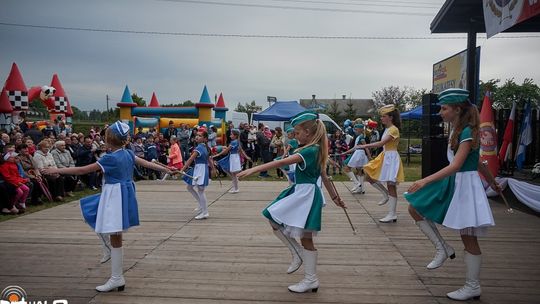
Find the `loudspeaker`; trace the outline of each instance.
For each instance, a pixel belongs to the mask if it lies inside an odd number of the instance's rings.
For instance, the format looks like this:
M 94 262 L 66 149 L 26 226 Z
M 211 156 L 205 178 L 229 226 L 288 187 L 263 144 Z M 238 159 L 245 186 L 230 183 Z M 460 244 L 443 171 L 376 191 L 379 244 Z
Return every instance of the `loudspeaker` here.
M 445 137 L 423 137 L 422 142 L 422 179 L 438 171 L 448 165 L 447 154 L 448 139 Z
M 422 126 L 423 136 L 444 136 L 444 129 L 440 115 L 438 115 L 440 108 L 437 104 L 438 103 L 438 99 L 436 94 L 426 94 L 422 96 L 422 108 L 423 112 L 422 119 Z

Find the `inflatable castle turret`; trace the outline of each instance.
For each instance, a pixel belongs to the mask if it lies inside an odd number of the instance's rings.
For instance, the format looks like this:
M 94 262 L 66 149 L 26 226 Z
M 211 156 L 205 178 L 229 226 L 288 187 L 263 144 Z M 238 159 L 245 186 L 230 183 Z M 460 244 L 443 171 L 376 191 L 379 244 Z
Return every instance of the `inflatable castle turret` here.
M 228 109 L 225 105 L 224 99 L 222 93 L 220 93 L 218 100 L 214 109 L 213 109 L 215 112 L 215 118 L 218 119 L 222 119 L 224 122 L 226 119 L 226 113 L 228 110 Z
M 132 108 L 137 107 L 137 104 L 133 102 L 133 100 L 131 94 L 127 85 L 126 85 L 120 102 L 116 104 L 118 108 L 119 106 L 119 114 L 120 120 L 129 125 L 131 130 L 133 130 L 132 114 L 131 113 Z
M 214 106 L 214 105 L 211 101 L 206 85 L 205 85 L 201 96 L 200 99 L 199 103 L 195 104 L 195 106 L 198 110 L 199 112 L 199 123 L 200 125 L 204 124 L 208 124 L 208 125 L 212 124 L 211 119 L 212 115 L 211 114 L 211 110 Z
M 13 108 L 9 100 L 9 98 L 6 90 L 3 88 L 0 94 L 0 129 L 3 129 L 10 130 L 11 120 L 11 115 L 13 111 Z

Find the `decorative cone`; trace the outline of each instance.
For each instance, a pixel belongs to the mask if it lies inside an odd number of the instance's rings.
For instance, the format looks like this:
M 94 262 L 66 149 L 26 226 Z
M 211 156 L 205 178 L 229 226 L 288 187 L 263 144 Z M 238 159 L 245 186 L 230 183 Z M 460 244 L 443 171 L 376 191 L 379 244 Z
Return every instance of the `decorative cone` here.
M 155 92 L 153 92 L 150 104 L 149 103 L 148 107 L 160 107 L 159 103 L 158 102 L 157 98 L 155 94 Z
M 9 74 L 4 87 L 7 90 L 8 98 L 12 106 L 14 111 L 18 111 L 27 110 L 29 105 L 28 96 L 28 90 L 24 82 L 21 74 L 16 63 L 12 63 L 12 68 Z
M 53 105 L 51 113 L 63 113 L 63 114 L 67 113 L 69 102 L 68 98 L 61 84 L 57 74 L 54 74 L 50 85 L 56 89 L 56 91 L 54 95 L 54 105 Z

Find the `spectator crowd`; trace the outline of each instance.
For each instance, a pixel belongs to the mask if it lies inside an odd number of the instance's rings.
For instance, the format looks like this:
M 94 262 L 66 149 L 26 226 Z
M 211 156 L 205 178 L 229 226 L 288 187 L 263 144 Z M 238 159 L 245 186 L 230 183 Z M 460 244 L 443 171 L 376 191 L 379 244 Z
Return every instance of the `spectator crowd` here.
M 97 173 L 91 173 L 80 177 L 54 174 L 48 175 L 42 172 L 43 168 L 56 167 L 60 168 L 86 166 L 99 160 L 108 150 L 104 142 L 105 129 L 109 126 L 92 127 L 87 134 L 74 132 L 69 124 L 59 121 L 47 122 L 46 126 L 40 129 L 36 123 L 29 123 L 23 120 L 20 124 L 12 127 L 10 132 L 0 129 L 0 206 L 2 214 L 15 214 L 24 212 L 28 204 L 39 205 L 45 200 L 63 201 L 67 197 L 73 196 L 73 191 L 84 188 L 98 191 L 101 185 L 101 176 Z M 200 127 L 208 131 L 208 147 L 213 154 L 219 153 L 223 147 L 217 144 L 217 128 L 213 126 L 196 126 L 192 128 L 185 123 L 176 128 L 171 120 L 168 128 L 161 133 L 152 128 L 144 130 L 140 128 L 129 138 L 125 148 L 133 150 L 135 155 L 150 161 L 155 160 L 163 164 L 180 169 L 196 146 L 195 137 Z M 282 128 L 277 127 L 273 130 L 261 123 L 254 125 L 247 123 L 240 123 L 237 127 L 240 132 L 239 141 L 243 150 L 251 160 L 243 162 L 243 169 L 250 168 L 256 163 L 266 163 L 278 157 L 282 156 L 290 138 Z M 327 168 L 327 174 L 340 174 L 345 156 L 340 154 L 353 147 L 355 133 L 338 130 L 329 136 L 329 150 L 331 162 Z M 134 167 L 134 180 L 163 178 L 159 172 Z M 229 121 L 226 130 L 226 141 L 223 145 L 229 145 L 231 130 L 236 127 Z M 278 169 L 275 174 L 277 178 L 284 179 L 283 172 Z M 261 172 L 259 177 L 264 178 L 271 177 L 270 172 Z M 371 136 L 371 140 L 380 140 Z

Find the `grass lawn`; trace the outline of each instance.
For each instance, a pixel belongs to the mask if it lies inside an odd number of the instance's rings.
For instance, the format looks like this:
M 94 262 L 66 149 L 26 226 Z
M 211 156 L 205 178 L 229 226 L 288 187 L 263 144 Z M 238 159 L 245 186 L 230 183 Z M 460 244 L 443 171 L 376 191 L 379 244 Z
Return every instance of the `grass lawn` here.
M 28 205 L 25 214 L 9 215 L 0 215 L 0 222 L 4 221 L 24 215 L 53 207 L 70 202 L 78 200 L 81 198 L 98 193 L 98 191 L 93 191 L 89 189 L 85 189 L 74 193 L 73 191 L 74 197 L 66 197 L 64 202 L 46 202 L 41 205 Z

